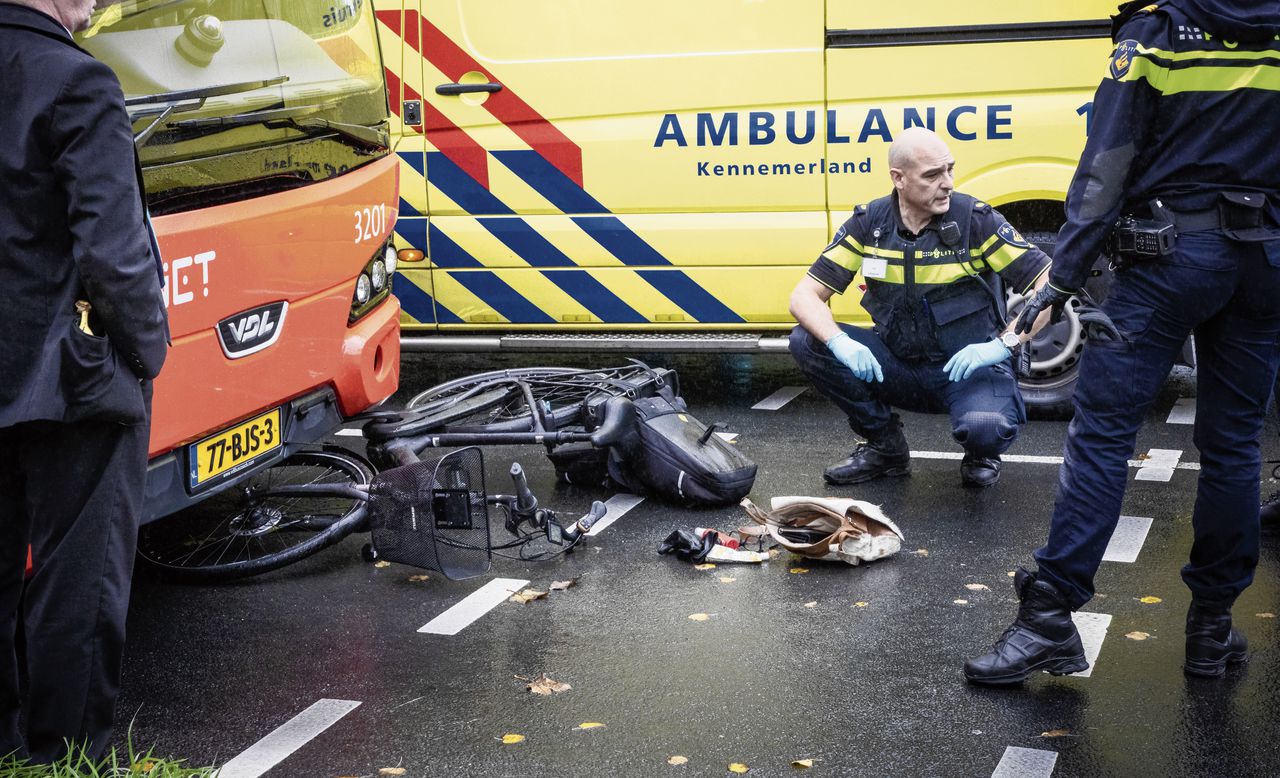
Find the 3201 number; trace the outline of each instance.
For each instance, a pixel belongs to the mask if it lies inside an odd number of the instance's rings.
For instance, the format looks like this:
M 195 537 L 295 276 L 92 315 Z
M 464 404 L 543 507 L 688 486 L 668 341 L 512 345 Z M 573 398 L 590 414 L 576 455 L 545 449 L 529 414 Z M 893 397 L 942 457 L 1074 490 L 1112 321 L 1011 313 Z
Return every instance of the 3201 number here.
M 381 238 L 387 226 L 386 203 L 354 210 L 355 222 L 355 231 L 356 235 L 354 243 L 358 244 L 362 242 Z

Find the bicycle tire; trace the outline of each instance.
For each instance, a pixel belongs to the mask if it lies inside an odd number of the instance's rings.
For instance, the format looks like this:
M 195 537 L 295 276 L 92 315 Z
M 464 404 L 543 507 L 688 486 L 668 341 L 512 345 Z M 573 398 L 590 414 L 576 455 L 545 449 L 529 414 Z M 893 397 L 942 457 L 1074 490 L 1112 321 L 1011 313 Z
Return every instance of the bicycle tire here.
M 249 487 L 267 489 L 276 485 L 307 483 L 367 485 L 374 479 L 373 469 L 348 451 L 328 449 L 298 452 L 230 489 L 169 517 L 146 525 L 139 531 L 138 558 L 166 579 L 192 584 L 230 581 L 279 569 L 340 541 L 363 524 L 367 503 L 352 498 L 325 496 L 248 495 Z
M 409 400 L 408 408 L 428 412 L 442 419 L 437 431 L 444 433 L 474 434 L 533 431 L 532 415 L 522 397 L 515 397 L 511 403 L 489 405 L 472 415 L 452 413 L 453 406 L 485 386 L 526 384 L 539 405 L 545 428 L 549 431 L 584 426 L 583 411 L 589 400 L 597 396 L 622 396 L 628 394 L 626 385 L 638 377 L 652 375 L 654 371 L 642 365 L 635 364 L 615 368 L 585 369 L 554 367 L 523 368 L 494 371 L 456 379 L 425 390 Z

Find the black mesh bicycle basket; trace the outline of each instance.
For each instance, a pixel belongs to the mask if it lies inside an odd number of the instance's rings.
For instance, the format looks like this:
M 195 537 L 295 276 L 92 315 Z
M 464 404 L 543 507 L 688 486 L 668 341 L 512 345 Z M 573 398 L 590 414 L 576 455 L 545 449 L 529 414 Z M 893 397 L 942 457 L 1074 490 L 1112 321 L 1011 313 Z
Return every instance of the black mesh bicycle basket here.
M 491 541 L 484 478 L 483 457 L 480 449 L 473 446 L 426 457 L 419 462 L 383 471 L 376 476 L 370 487 L 370 526 L 373 546 L 379 558 L 441 573 L 453 581 L 485 574 L 491 565 Z

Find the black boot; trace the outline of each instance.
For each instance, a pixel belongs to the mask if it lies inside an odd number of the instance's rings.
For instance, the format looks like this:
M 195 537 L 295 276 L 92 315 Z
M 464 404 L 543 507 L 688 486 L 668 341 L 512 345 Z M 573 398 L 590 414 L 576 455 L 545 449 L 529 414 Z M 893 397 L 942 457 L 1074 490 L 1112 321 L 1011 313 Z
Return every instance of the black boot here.
M 990 487 L 999 481 L 1001 467 L 1001 460 L 999 456 L 991 457 L 981 457 L 967 452 L 962 459 L 960 467 L 960 472 L 962 484 L 967 487 Z
M 1247 640 L 1231 626 L 1231 609 L 1229 605 L 1207 603 L 1193 599 L 1186 620 L 1186 655 L 1184 670 L 1186 674 L 1204 677 L 1218 677 L 1223 675 L 1228 664 L 1238 664 L 1247 661 Z
M 1017 618 L 998 640 L 990 652 L 970 660 L 964 666 L 965 679 L 971 683 L 985 685 L 1010 685 L 1022 682 L 1033 672 L 1042 670 L 1058 675 L 1080 672 L 1088 668 L 1079 634 L 1071 618 L 1071 611 L 1065 598 L 1052 584 L 1037 579 L 1036 575 L 1019 567 L 1015 580 L 1015 588 L 1021 600 Z
M 824 477 L 827 483 L 835 485 L 852 485 L 887 476 L 902 476 L 910 474 L 910 452 L 899 418 L 894 414 L 884 428 L 868 436 L 866 442 L 857 445 L 849 458 L 824 470 Z
M 1263 501 L 1259 511 L 1260 525 L 1262 532 L 1269 534 L 1280 532 L 1280 491 L 1276 491 Z

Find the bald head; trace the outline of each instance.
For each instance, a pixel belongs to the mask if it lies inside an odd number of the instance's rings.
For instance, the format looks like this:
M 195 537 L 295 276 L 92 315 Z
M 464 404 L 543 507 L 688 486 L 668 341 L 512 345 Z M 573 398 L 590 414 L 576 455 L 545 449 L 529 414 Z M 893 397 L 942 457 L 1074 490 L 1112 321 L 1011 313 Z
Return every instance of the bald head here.
M 889 172 L 898 196 L 900 211 L 905 225 L 915 233 L 934 217 L 946 213 L 949 207 L 952 188 L 954 161 L 947 146 L 933 131 L 920 127 L 912 127 L 901 133 L 889 149 Z
M 887 156 L 890 169 L 909 170 L 918 167 L 923 160 L 941 158 L 950 156 L 947 146 L 935 132 L 923 127 L 914 126 L 903 131 L 891 145 Z

